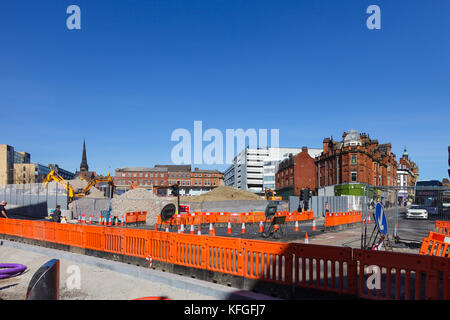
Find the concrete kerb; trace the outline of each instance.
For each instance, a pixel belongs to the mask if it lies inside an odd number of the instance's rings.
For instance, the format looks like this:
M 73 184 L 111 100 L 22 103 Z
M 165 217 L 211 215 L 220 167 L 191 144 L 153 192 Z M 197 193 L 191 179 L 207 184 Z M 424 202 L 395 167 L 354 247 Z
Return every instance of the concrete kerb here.
M 160 283 L 166 285 L 180 289 L 191 291 L 200 294 L 210 296 L 219 300 L 282 300 L 277 298 L 253 292 L 225 286 L 209 282 L 169 273 L 157 270 L 135 266 L 124 263 L 103 259 L 91 256 L 63 251 L 12 241 L 0 239 L 0 245 L 42 254 L 54 259 L 62 259 L 97 267 L 124 274 L 134 277 Z

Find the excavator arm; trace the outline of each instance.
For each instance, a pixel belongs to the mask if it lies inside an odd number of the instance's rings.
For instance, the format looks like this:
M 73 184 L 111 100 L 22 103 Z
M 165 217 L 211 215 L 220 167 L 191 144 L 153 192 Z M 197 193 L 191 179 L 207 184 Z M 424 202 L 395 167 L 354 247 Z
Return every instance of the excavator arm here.
M 75 194 L 74 189 L 60 176 L 57 174 L 56 174 L 55 170 L 51 170 L 49 174 L 47 175 L 43 181 L 42 189 L 43 188 L 45 188 L 48 183 L 52 181 L 54 181 L 61 185 L 66 191 L 71 199 L 73 196 L 74 198 Z

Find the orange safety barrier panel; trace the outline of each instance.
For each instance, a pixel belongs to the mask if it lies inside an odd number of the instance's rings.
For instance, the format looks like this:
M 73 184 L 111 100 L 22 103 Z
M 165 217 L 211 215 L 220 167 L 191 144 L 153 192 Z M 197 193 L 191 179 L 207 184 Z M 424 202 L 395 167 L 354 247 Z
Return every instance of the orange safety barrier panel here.
M 55 231 L 55 224 L 57 223 L 51 222 L 44 222 L 44 241 L 52 242 L 56 242 Z
M 137 214 L 134 212 L 126 212 L 125 217 L 125 222 L 126 224 L 131 223 L 136 223 L 137 219 Z
M 205 269 L 206 265 L 206 256 L 205 237 L 194 235 L 178 234 L 174 234 L 171 238 L 171 251 L 172 255 L 171 259 L 171 263 L 197 268 Z
M 71 245 L 70 240 L 69 234 L 69 230 L 65 224 L 55 223 L 55 228 L 54 226 L 55 234 L 55 242 L 61 244 L 67 245 Z
M 140 211 L 142 212 L 137 212 L 137 220 L 135 221 L 140 222 L 146 222 L 146 220 L 147 212 L 145 211 Z
M 309 244 L 298 244 L 292 248 L 294 256 L 294 280 L 295 286 L 329 291 L 347 294 L 356 294 L 356 282 L 354 278 L 356 267 L 352 260 L 352 249 L 328 246 Z
M 358 296 L 364 298 L 382 300 L 387 300 L 394 299 L 398 300 L 423 299 L 436 299 L 438 296 L 439 287 L 438 283 L 439 277 L 437 270 L 433 269 L 433 257 L 426 256 L 422 256 L 415 254 L 399 253 L 382 251 L 353 249 L 353 257 L 354 261 L 359 263 L 359 277 Z M 368 266 L 376 266 L 384 279 L 380 284 L 379 289 L 369 290 L 367 285 L 368 279 L 373 273 L 368 270 Z
M 41 221 L 35 221 L 33 225 L 33 239 L 42 240 L 40 241 L 45 241 L 45 232 L 44 234 L 45 228 L 45 222 Z
M 241 214 L 239 213 L 230 213 L 229 216 L 229 222 L 232 223 L 242 223 Z
M 82 228 L 84 239 L 84 244 L 85 248 L 94 250 L 98 250 L 103 251 L 104 249 L 103 239 L 104 237 L 103 230 L 104 232 L 105 227 L 95 226 L 83 225 Z
M 78 247 L 84 247 L 83 226 L 79 225 L 71 224 L 66 224 L 67 227 L 69 231 L 69 237 L 70 245 Z
M 421 247 L 418 254 L 425 255 L 445 257 L 450 257 L 449 247 L 450 243 L 450 236 L 433 232 L 429 232 L 428 237 L 423 240 Z
M 123 229 L 119 228 L 104 228 L 103 226 L 103 235 L 104 251 L 120 254 L 123 252 Z
M 211 237 L 207 236 L 206 238 L 206 269 L 212 271 L 220 272 L 235 275 L 242 276 L 244 263 L 243 258 L 243 252 L 241 244 L 241 239 L 237 239 L 221 237 Z
M 22 231 L 23 237 L 28 238 L 33 238 L 33 223 L 32 221 L 24 220 L 23 223 L 23 229 Z
M 450 235 L 450 221 L 437 221 L 435 222 L 435 226 L 438 230 L 437 232 L 442 234 L 449 235 Z
M 146 258 L 148 254 L 146 244 L 148 232 L 147 230 L 129 229 L 123 229 L 124 241 L 123 254 L 128 255 L 139 257 Z
M 265 212 L 254 212 L 254 222 L 257 222 L 258 223 L 262 221 L 263 223 L 265 220 Z
M 352 248 L 347 248 L 308 244 L 297 244 L 291 248 L 294 256 L 294 277 L 293 281 L 295 286 L 329 291 L 346 294 L 356 294 L 356 282 L 354 276 L 356 270 L 356 266 L 352 260 Z
M 171 248 L 171 241 L 173 234 L 165 232 L 155 231 L 148 231 L 148 251 L 152 256 L 153 260 L 157 260 L 168 263 L 171 263 L 172 259 Z
M 229 214 L 229 213 L 224 212 L 220 212 L 215 215 L 215 219 L 216 223 L 226 223 L 228 222 Z
M 292 285 L 292 254 L 291 245 L 287 243 L 278 243 L 265 241 L 251 240 L 243 240 L 244 260 L 244 277 L 289 285 Z

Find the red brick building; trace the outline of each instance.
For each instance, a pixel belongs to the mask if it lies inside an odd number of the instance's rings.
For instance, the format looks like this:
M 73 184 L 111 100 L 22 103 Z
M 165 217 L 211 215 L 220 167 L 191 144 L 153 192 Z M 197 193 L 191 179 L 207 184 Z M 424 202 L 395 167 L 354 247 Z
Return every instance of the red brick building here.
M 306 188 L 316 191 L 317 187 L 317 167 L 314 159 L 309 155 L 307 147 L 303 147 L 301 152 L 294 156 L 292 154 L 286 159 L 281 162 L 278 167 L 278 170 L 275 175 L 276 193 L 285 199 L 291 195 L 299 195 L 301 189 Z
M 153 167 L 129 167 L 116 169 L 115 173 L 114 182 L 118 188 L 128 189 L 132 183 L 136 186 L 144 188 L 152 189 L 154 193 L 163 196 L 170 195 L 170 187 L 175 184 L 179 183 L 182 195 L 193 194 L 197 194 L 205 191 L 209 191 L 214 188 L 223 185 L 223 173 L 216 170 L 199 170 L 197 167 L 193 172 L 190 165 L 156 165 Z
M 397 185 L 397 163 L 395 154 L 391 152 L 391 143 L 379 144 L 377 140 L 371 140 L 367 134 L 363 133 L 359 134 L 354 129 L 344 133 L 340 142 L 335 141 L 329 138 L 323 139 L 323 152 L 315 161 L 317 166 L 318 174 L 318 187 L 340 184 L 353 183 L 363 183 L 373 185 L 393 186 Z

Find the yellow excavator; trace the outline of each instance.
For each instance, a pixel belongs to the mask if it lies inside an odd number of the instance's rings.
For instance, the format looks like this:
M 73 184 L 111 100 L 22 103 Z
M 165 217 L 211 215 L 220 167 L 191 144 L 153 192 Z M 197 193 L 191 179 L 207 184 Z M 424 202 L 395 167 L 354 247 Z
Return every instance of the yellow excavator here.
M 45 188 L 48 182 L 54 181 L 61 185 L 65 189 L 67 193 L 69 198 L 69 202 L 72 202 L 73 198 L 84 197 L 89 193 L 89 189 L 97 183 L 102 182 L 107 182 L 111 188 L 114 188 L 114 184 L 113 179 L 109 174 L 105 177 L 96 177 L 92 178 L 84 188 L 76 191 L 67 181 L 55 172 L 55 170 L 51 170 L 51 171 L 46 177 L 43 181 L 42 188 Z
M 76 196 L 76 193 L 72 186 L 63 178 L 54 171 L 56 170 L 51 170 L 50 172 L 45 178 L 42 183 L 43 183 L 42 188 L 44 189 L 49 182 L 54 181 L 61 185 L 66 191 L 71 202 L 72 201 L 71 199 Z
M 282 197 L 280 196 L 276 196 L 276 194 L 273 190 L 269 188 L 270 189 L 265 188 L 265 196 L 264 196 L 266 200 L 275 201 L 281 201 L 282 199 Z
M 97 183 L 106 182 L 109 184 L 110 188 L 114 189 L 114 183 L 113 179 L 110 175 L 108 172 L 108 175 L 105 177 L 101 176 L 93 177 L 82 191 L 81 193 L 85 195 L 89 192 L 89 189 Z

